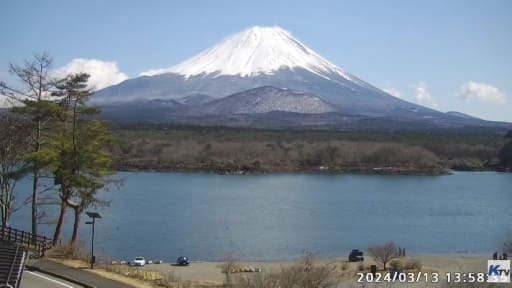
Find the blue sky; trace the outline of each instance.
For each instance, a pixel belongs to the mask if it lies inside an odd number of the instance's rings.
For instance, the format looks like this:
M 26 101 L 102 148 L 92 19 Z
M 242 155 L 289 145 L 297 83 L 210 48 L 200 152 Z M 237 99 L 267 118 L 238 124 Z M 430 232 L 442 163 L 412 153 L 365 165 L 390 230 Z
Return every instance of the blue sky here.
M 0 0 L 0 80 L 13 81 L 7 72 L 9 62 L 19 63 L 37 53 L 45 51 L 53 55 L 55 68 L 63 67 L 78 58 L 99 60 L 89 65 L 98 70 L 104 84 L 127 77 L 135 77 L 145 70 L 170 67 L 211 46 L 227 36 L 251 26 L 279 26 L 291 32 L 295 37 L 327 59 L 369 83 L 398 95 L 403 99 L 445 111 L 456 110 L 486 119 L 512 121 L 512 1 L 504 0 L 396 1 L 239 1 L 72 1 L 46 1 Z

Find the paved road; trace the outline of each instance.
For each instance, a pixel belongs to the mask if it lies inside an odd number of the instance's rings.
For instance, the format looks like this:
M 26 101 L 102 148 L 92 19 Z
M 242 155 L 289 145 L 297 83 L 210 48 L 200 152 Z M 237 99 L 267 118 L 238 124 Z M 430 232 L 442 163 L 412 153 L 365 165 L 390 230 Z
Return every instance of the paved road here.
M 60 279 L 48 276 L 48 275 L 37 273 L 30 271 L 24 271 L 21 281 L 20 288 L 79 288 L 84 287 L 64 281 Z
M 95 274 L 89 272 L 84 269 L 73 268 L 50 260 L 42 259 L 29 264 L 44 271 L 47 271 L 53 274 L 64 276 L 70 279 L 74 279 L 93 287 L 102 288 L 135 288 L 129 285 L 101 277 Z

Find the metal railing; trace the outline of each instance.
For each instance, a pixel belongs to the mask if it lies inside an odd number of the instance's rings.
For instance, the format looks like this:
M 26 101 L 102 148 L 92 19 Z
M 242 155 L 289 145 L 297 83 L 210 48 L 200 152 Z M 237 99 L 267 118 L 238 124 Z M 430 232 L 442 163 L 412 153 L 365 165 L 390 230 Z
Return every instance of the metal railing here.
M 20 230 L 14 228 L 2 226 L 0 234 L 2 240 L 7 241 L 14 243 L 34 252 L 36 256 L 40 257 L 44 256 L 45 252 L 53 246 L 53 242 L 52 239 L 43 236 L 35 235 L 31 233 Z

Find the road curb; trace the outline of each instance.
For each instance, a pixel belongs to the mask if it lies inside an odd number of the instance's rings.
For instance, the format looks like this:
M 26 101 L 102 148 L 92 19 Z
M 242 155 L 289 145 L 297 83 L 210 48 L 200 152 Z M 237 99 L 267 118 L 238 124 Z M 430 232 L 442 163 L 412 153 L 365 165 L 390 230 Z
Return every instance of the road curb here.
M 97 287 L 89 284 L 75 279 L 70 277 L 64 276 L 35 266 L 29 265 L 25 265 L 25 268 L 30 271 L 34 271 L 43 273 L 54 277 L 59 278 L 64 280 L 75 284 L 80 285 L 86 288 L 99 288 Z

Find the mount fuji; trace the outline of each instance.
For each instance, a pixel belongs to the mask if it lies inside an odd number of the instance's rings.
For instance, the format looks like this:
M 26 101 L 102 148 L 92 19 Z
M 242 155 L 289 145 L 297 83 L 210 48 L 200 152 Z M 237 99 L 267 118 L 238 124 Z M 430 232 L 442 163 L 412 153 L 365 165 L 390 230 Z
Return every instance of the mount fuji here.
M 289 32 L 277 27 L 253 27 L 226 38 L 212 47 L 172 67 L 147 71 L 140 76 L 106 88 L 95 93 L 91 101 L 102 107 L 104 117 L 112 119 L 168 121 L 173 120 L 203 124 L 240 125 L 231 123 L 229 119 L 234 119 L 242 125 L 258 122 L 246 119 L 263 119 L 266 113 L 274 120 L 265 123 L 287 122 L 297 126 L 314 124 L 343 126 L 347 123 L 354 123 L 354 119 L 387 118 L 406 123 L 427 122 L 434 125 L 464 125 L 468 122 L 480 123 L 484 120 L 444 113 L 399 99 L 349 73 L 325 59 L 292 36 Z

